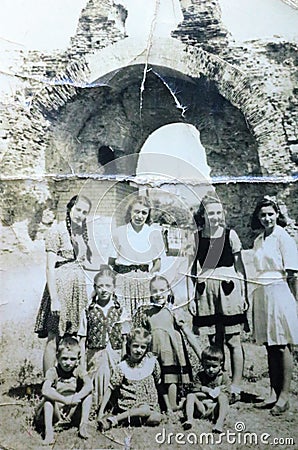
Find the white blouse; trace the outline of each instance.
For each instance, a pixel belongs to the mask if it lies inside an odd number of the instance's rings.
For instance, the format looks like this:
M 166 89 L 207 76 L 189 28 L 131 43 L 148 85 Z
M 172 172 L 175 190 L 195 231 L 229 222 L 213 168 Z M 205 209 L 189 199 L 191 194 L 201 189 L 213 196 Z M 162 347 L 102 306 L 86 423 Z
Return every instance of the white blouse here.
M 121 226 L 116 229 L 112 236 L 114 251 L 111 255 L 111 257 L 116 259 L 116 263 L 124 265 L 144 264 L 148 264 L 164 255 L 165 253 L 163 238 L 159 229 L 153 226 L 143 225 L 142 229 L 137 233 L 129 222 L 127 225 Z
M 254 263 L 257 273 L 272 272 L 280 272 L 284 273 L 287 269 L 298 270 L 298 255 L 296 243 L 292 237 L 280 226 L 276 225 L 275 228 L 271 234 L 265 238 L 264 232 L 255 239 L 253 248 L 254 252 Z

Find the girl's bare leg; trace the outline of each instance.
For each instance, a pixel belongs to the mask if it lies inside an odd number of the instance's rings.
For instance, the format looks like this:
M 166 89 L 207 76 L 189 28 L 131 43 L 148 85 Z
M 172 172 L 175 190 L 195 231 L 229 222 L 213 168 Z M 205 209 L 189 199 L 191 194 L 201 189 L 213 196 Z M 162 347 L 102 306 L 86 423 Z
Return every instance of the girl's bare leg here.
M 116 415 L 111 417 L 115 418 L 118 422 L 124 421 L 122 420 L 128 419 L 132 417 L 137 417 L 144 418 L 148 417 L 149 418 L 153 413 L 153 412 L 148 405 L 144 405 L 138 408 L 133 408 L 122 413 Z
M 270 384 L 270 395 L 268 399 L 267 399 L 265 403 L 270 404 L 272 404 L 276 402 L 280 392 L 279 391 L 279 372 L 278 368 L 279 366 L 278 355 L 274 346 L 266 346 L 267 354 L 268 365 Z
M 57 342 L 58 338 L 56 334 L 49 332 L 43 356 L 43 369 L 44 375 L 45 375 L 48 369 L 55 366 L 56 360 L 56 356 Z
M 168 390 L 168 395 L 169 401 L 171 408 L 172 411 L 176 411 L 178 409 L 177 400 L 177 385 L 173 383 L 169 385 Z
M 278 346 L 276 351 L 279 355 L 279 375 L 280 373 L 278 388 L 279 393 L 278 398 L 276 405 L 279 407 L 283 407 L 288 401 L 293 368 L 293 360 L 292 355 L 288 346 Z
M 240 338 L 240 334 L 226 334 L 226 343 L 230 353 L 231 364 L 232 380 L 232 385 L 240 388 L 241 383 L 243 374 L 244 362 L 244 354 Z

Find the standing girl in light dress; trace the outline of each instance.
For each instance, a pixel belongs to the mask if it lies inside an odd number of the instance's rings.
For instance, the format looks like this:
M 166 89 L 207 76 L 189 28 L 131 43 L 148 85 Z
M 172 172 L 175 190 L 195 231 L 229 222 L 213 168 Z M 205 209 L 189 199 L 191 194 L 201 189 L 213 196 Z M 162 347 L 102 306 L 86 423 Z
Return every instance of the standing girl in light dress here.
M 114 250 L 109 259 L 109 263 L 118 274 L 117 279 L 117 294 L 122 307 L 130 320 L 140 303 L 149 303 L 150 294 L 149 289 L 150 274 L 159 271 L 161 266 L 161 257 L 164 253 L 164 243 L 160 230 L 152 225 L 150 216 L 151 208 L 151 204 L 148 198 L 144 196 L 134 196 L 128 206 L 125 217 L 126 224 L 117 228 L 112 235 Z
M 245 298 L 247 294 L 245 279 L 245 271 L 241 256 L 242 244 L 235 230 L 224 227 L 224 209 L 218 198 L 211 196 L 206 196 L 202 200 L 197 216 L 198 231 L 196 235 L 197 241 L 197 248 L 192 272 L 195 277 L 195 299 L 190 302 L 189 309 L 193 317 L 193 325 L 206 331 L 211 345 L 216 345 L 224 351 L 224 341 L 230 351 L 232 378 L 230 402 L 232 403 L 240 399 L 242 378 L 244 362 L 244 356 L 240 334 L 244 324 L 246 324 L 246 316 L 245 312 L 246 306 Z
M 91 202 L 86 196 L 76 195 L 69 202 L 66 207 L 66 220 L 56 224 L 49 230 L 45 242 L 45 247 L 47 256 L 46 271 L 46 278 L 47 282 L 37 317 L 34 331 L 42 338 L 47 338 L 43 359 L 43 369 L 45 374 L 49 368 L 55 366 L 56 356 L 56 348 L 59 338 L 65 334 L 76 335 L 78 331 L 82 312 L 88 303 L 84 265 L 91 262 L 92 253 L 90 248 L 86 220 L 91 208 Z
M 294 294 L 297 299 L 297 281 L 298 261 L 297 248 L 295 242 L 283 228 L 286 224 L 277 204 L 273 199 L 266 197 L 257 204 L 254 211 L 251 224 L 253 229 L 261 229 L 262 233 L 256 238 L 253 246 L 257 286 L 253 294 L 253 314 L 254 334 L 257 344 L 265 344 L 267 352 L 271 393 L 269 399 L 257 407 L 271 409 L 271 415 L 282 415 L 289 407 L 289 392 L 292 375 L 293 363 L 290 344 L 298 344 L 298 322 L 296 304 Z

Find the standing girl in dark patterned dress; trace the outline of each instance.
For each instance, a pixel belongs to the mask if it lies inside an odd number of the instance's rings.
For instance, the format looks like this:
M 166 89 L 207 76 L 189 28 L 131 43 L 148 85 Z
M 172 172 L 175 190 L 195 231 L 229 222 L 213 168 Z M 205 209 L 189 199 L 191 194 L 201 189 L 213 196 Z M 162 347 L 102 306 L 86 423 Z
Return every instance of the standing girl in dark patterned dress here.
M 46 276 L 47 282 L 37 317 L 34 331 L 42 338 L 47 338 L 43 359 L 43 369 L 45 374 L 50 367 L 55 366 L 57 342 L 64 334 L 76 335 L 78 331 L 82 312 L 86 307 L 88 303 L 85 274 L 83 268 L 85 263 L 90 262 L 92 254 L 89 244 L 86 219 L 91 209 L 91 202 L 86 196 L 76 195 L 67 204 L 66 220 L 56 224 L 49 230 L 45 242 L 47 258 L 46 269 Z
M 87 358 L 87 370 L 92 376 L 94 388 L 93 395 L 96 404 L 99 409 L 103 396 L 109 385 L 111 373 L 118 362 L 120 362 L 122 343 L 121 326 L 120 321 L 122 310 L 114 294 L 115 282 L 115 273 L 107 266 L 102 266 L 94 279 L 94 291 L 90 305 L 82 314 L 81 325 L 78 334 L 81 338 L 80 342 L 81 350 L 81 362 L 84 367 Z

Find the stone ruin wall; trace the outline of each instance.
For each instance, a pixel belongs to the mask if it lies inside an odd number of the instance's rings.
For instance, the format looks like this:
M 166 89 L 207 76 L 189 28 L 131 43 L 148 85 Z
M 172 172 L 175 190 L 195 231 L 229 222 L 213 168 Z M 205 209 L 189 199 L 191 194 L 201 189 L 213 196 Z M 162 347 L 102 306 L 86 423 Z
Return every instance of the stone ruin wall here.
M 202 105 L 197 98 L 183 117 L 171 99 L 169 92 L 157 78 L 151 75 L 146 79 L 148 94 L 144 99 L 144 109 L 141 122 L 139 116 L 139 81 L 135 74 L 129 75 L 126 87 L 117 90 L 104 87 L 81 88 L 90 80 L 90 71 L 85 58 L 108 46 L 124 39 L 124 34 L 109 17 L 111 2 L 107 0 L 90 0 L 82 12 L 77 31 L 67 52 L 44 54 L 34 51 L 25 54 L 21 52 L 14 54 L 14 66 L 22 76 L 20 87 L 13 97 L 4 99 L 1 116 L 0 148 L 2 152 L 2 176 L 9 178 L 1 184 L 2 196 L 5 200 L 2 217 L 4 225 L 25 218 L 53 192 L 55 182 L 44 183 L 44 175 L 70 173 L 73 167 L 82 173 L 89 172 L 96 162 L 94 152 L 99 144 L 114 145 L 118 156 L 137 152 L 148 135 L 162 124 L 183 121 L 194 124 L 199 129 L 213 175 L 253 175 L 290 176 L 297 172 L 298 123 L 297 45 L 277 39 L 273 42 L 256 41 L 239 45 L 233 42 L 220 20 L 220 11 L 216 0 L 205 0 L 200 2 L 181 0 L 184 19 L 171 36 L 187 45 L 189 64 L 200 66 L 204 85 L 210 83 L 212 95 L 221 100 L 222 110 L 215 113 L 207 97 Z M 222 184 L 217 186 L 217 191 L 227 206 L 231 222 L 248 243 L 250 234 L 248 227 L 250 208 L 254 198 L 261 193 L 277 194 L 287 204 L 291 217 L 297 219 L 296 185 L 282 182 L 278 184 Z M 179 100 L 188 102 L 190 88 L 188 82 L 181 81 L 177 72 L 177 79 L 184 90 L 184 97 Z M 81 121 L 83 125 L 80 137 L 82 142 L 74 142 L 73 134 L 78 132 L 77 126 Z M 67 145 L 63 147 L 64 163 L 54 150 L 66 141 Z M 16 176 L 21 177 L 18 182 L 8 180 Z M 101 96 L 102 106 L 93 98 Z M 101 134 L 96 126 L 100 117 Z M 210 128 L 218 132 L 210 135 Z M 272 160 L 278 161 L 272 168 Z M 173 55 L 174 60 L 181 55 Z M 227 160 L 235 163 L 227 165 Z

